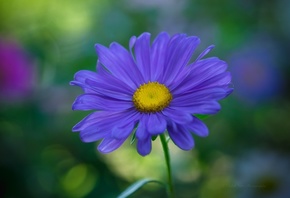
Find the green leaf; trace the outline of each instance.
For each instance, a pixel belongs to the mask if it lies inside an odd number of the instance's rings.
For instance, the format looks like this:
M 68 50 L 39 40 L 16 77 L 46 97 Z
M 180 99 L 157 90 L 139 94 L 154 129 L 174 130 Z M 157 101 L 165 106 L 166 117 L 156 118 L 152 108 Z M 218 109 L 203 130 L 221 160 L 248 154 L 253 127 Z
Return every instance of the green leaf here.
M 130 143 L 131 145 L 135 142 L 136 138 L 136 133 L 134 132 L 131 138 Z
M 141 180 L 140 180 L 136 182 L 130 186 L 117 197 L 118 198 L 126 198 L 134 193 L 138 190 L 143 186 L 148 183 L 158 183 L 162 185 L 166 185 L 165 184 L 157 180 L 147 179 L 143 179 Z
M 131 138 L 130 142 L 131 146 L 135 141 L 136 139 L 136 135 L 137 125 L 132 132 L 133 134 Z

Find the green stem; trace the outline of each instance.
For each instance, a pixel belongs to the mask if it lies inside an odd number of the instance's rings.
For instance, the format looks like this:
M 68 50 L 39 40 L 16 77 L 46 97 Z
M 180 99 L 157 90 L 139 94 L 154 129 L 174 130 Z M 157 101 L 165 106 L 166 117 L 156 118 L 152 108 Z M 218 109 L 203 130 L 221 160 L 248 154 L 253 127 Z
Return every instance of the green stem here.
M 174 194 L 174 190 L 172 176 L 170 161 L 170 156 L 168 146 L 165 135 L 164 133 L 160 135 L 160 139 L 162 144 L 164 154 L 166 162 L 168 178 L 168 194 L 170 198 L 174 198 L 175 197 Z

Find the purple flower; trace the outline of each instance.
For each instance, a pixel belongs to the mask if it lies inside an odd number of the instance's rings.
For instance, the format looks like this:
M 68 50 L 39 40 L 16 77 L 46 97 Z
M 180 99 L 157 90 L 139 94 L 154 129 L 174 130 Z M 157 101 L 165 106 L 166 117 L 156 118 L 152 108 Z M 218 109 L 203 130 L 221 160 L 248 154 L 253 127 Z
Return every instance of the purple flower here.
M 235 94 L 240 100 L 246 104 L 253 106 L 258 106 L 264 103 L 266 103 L 277 97 L 283 89 L 283 77 L 281 74 L 281 69 L 278 64 L 279 56 L 275 52 L 279 50 L 269 39 L 263 39 L 261 42 L 256 36 L 254 40 L 253 38 L 250 43 L 246 43 L 246 46 L 241 48 L 231 57 L 230 64 L 234 66 L 231 69 L 232 74 L 233 78 L 233 82 L 235 86 Z M 268 40 L 265 44 L 264 40 Z
M 103 139 L 98 148 L 99 152 L 108 153 L 120 147 L 133 132 L 137 140 L 137 148 L 139 155 L 145 156 L 151 152 L 151 138 L 167 131 L 173 142 L 180 148 L 187 151 L 194 147 L 192 133 L 203 137 L 208 135 L 208 127 L 193 114 L 216 114 L 221 108 L 217 101 L 224 98 L 233 91 L 229 86 L 231 79 L 230 73 L 226 72 L 227 63 L 215 57 L 200 60 L 214 47 L 210 45 L 193 63 L 189 62 L 194 51 L 200 42 L 199 38 L 194 36 L 189 37 L 184 34 L 177 34 L 171 37 L 164 32 L 158 35 L 150 46 L 150 33 L 144 33 L 137 38 L 133 36 L 129 41 L 130 52 L 115 41 L 107 48 L 99 44 L 95 45 L 99 59 L 97 63 L 97 72 L 83 70 L 76 73 L 71 85 L 81 86 L 85 93 L 77 97 L 73 105 L 73 110 L 96 110 L 73 127 L 73 131 L 79 131 L 82 141 L 91 142 Z
M 28 96 L 31 92 L 33 87 L 34 75 L 34 70 L 32 62 L 27 55 L 20 45 L 15 41 L 11 39 L 0 38 L 0 100 L 10 101 L 14 102 L 17 100 L 23 99 Z

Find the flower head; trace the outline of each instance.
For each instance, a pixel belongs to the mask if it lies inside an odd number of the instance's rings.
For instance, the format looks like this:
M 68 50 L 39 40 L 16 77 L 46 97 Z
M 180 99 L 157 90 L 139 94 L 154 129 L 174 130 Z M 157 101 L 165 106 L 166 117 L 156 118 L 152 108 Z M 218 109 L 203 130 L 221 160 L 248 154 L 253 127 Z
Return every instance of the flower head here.
M 28 56 L 26 52 L 18 42 L 13 39 L 4 37 L 0 37 L 0 101 L 13 102 L 21 100 L 26 98 L 31 92 L 33 88 L 34 76 L 35 72 L 34 71 L 32 60 Z
M 268 102 L 279 96 L 284 88 L 284 81 L 283 76 L 281 73 L 281 68 L 279 68 L 279 54 L 273 53 L 279 50 L 273 41 L 271 41 L 266 37 L 268 40 L 265 44 L 264 37 L 262 41 L 255 37 L 251 39 L 249 43 L 237 50 L 231 58 L 230 63 L 235 66 L 231 68 L 231 72 L 233 77 L 233 82 L 236 88 L 235 95 L 243 102 L 248 105 L 254 106 L 258 106 Z
M 217 101 L 224 98 L 233 91 L 229 86 L 231 79 L 230 73 L 226 72 L 227 64 L 223 61 L 215 57 L 202 59 L 214 46 L 211 46 L 201 53 L 195 61 L 189 62 L 194 51 L 200 42 L 199 38 L 194 36 L 189 37 L 184 34 L 177 34 L 171 37 L 167 33 L 163 32 L 156 37 L 151 46 L 149 33 L 144 33 L 137 38 L 133 36 L 129 43 L 129 51 L 116 42 L 112 43 L 109 48 L 96 43 L 95 47 L 99 58 L 97 65 L 97 72 L 83 70 L 76 73 L 71 85 L 76 85 L 81 87 L 85 93 L 77 97 L 73 105 L 73 110 L 96 110 L 73 127 L 73 131 L 79 131 L 82 141 L 91 142 L 103 139 L 97 149 L 104 153 L 109 153 L 120 147 L 129 136 L 135 131 L 138 153 L 144 156 L 150 153 L 152 137 L 168 131 L 169 136 L 178 147 L 184 150 L 191 150 L 194 146 L 192 133 L 201 136 L 208 136 L 208 129 L 204 123 L 197 118 L 194 114 L 216 114 L 221 108 Z

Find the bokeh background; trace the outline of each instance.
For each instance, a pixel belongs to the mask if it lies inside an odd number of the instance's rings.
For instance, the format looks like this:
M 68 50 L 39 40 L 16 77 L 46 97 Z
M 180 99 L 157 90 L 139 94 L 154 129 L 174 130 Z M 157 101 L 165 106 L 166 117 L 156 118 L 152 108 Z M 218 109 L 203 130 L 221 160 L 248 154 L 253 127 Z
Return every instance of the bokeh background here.
M 233 78 L 234 94 L 221 102 L 223 108 L 219 114 L 209 117 L 205 121 L 210 130 L 210 135 L 206 138 L 195 137 L 196 147 L 191 151 L 183 152 L 170 143 L 177 198 L 290 198 L 290 107 L 289 92 L 290 57 L 290 1 L 286 0 L 135 0 L 49 0 L 0 0 L 0 197 L 10 198 L 23 197 L 47 198 L 52 197 L 76 198 L 87 197 L 114 198 L 129 185 L 140 178 L 148 177 L 163 180 L 167 179 L 164 160 L 158 138 L 154 143 L 152 153 L 144 158 L 137 154 L 135 147 L 128 142 L 112 154 L 104 155 L 96 151 L 96 143 L 81 143 L 78 133 L 72 133 L 71 128 L 89 112 L 72 112 L 71 105 L 77 95 L 82 93 L 80 89 L 68 85 L 75 72 L 82 69 L 95 70 L 97 58 L 94 47 L 95 42 L 108 45 L 115 40 L 127 47 L 129 38 L 133 35 L 137 36 L 145 31 L 151 32 L 154 38 L 160 31 L 166 31 L 172 34 L 180 32 L 199 36 L 202 42 L 196 52 L 195 57 L 207 46 L 215 44 L 215 48 L 208 56 L 216 56 L 228 62 Z M 149 184 L 131 197 L 165 197 L 165 189 L 155 184 Z

